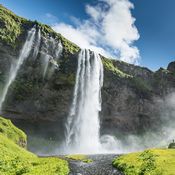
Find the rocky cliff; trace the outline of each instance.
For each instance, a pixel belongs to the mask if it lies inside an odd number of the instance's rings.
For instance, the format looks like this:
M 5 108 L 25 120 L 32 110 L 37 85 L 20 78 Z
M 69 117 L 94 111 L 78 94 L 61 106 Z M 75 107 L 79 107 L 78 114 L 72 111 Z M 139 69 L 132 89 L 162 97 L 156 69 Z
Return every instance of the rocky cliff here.
M 22 128 L 30 135 L 36 135 L 40 136 L 42 134 L 49 138 L 63 139 L 64 123 L 68 114 L 72 98 L 75 81 L 75 77 L 77 66 L 77 58 L 80 48 L 59 34 L 54 32 L 49 26 L 41 24 L 36 21 L 29 21 L 17 16 L 2 6 L 0 6 L 0 88 L 2 89 L 8 75 L 11 65 L 18 57 L 22 46 L 25 41 L 28 30 L 35 26 L 36 30 L 41 33 L 40 39 L 36 39 L 40 36 L 36 33 L 36 38 L 32 51 L 20 69 L 15 80 L 8 91 L 7 97 L 3 105 L 2 114 L 8 118 L 12 119 L 17 125 Z M 161 68 L 155 72 L 143 67 L 133 65 L 120 61 L 107 59 L 101 56 L 104 64 L 104 86 L 102 90 L 102 111 L 100 115 L 101 123 L 101 134 L 111 133 L 117 136 L 131 134 L 139 134 L 143 133 L 149 129 L 156 129 L 156 126 L 160 126 L 161 122 L 160 115 L 161 109 L 158 103 L 159 99 L 163 99 L 168 94 L 175 91 L 175 62 L 170 63 L 166 69 Z M 43 73 L 45 69 L 45 54 L 46 52 L 49 57 L 47 72 Z M 55 51 L 59 50 L 59 42 L 63 47 L 58 60 L 53 62 L 58 55 Z

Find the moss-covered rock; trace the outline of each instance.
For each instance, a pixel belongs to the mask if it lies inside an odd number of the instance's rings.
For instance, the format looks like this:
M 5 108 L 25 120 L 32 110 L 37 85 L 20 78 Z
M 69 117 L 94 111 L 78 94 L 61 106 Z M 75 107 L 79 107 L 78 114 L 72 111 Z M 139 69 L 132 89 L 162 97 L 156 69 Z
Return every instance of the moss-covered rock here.
M 175 171 L 175 150 L 161 149 L 150 149 L 152 150 L 147 150 L 143 152 L 133 153 L 129 153 L 131 154 L 121 156 L 113 161 L 113 166 L 117 168 L 122 171 L 125 175 L 173 175 Z
M 21 27 L 23 22 L 26 21 L 24 18 L 19 17 L 12 12 L 7 9 L 1 5 L 0 6 L 0 36 L 0 40 L 10 45 L 15 45 L 15 43 L 17 39 L 21 33 L 22 31 L 22 27 Z
M 175 142 L 173 142 L 169 144 L 168 148 L 171 149 L 175 149 Z
M 1 133 L 4 137 L 5 136 L 11 140 L 15 143 L 22 147 L 26 147 L 27 143 L 27 137 L 25 133 L 21 130 L 14 126 L 10 120 L 5 119 L 1 117 L 0 118 L 0 135 Z
M 46 36 L 50 36 L 57 40 L 60 40 L 63 46 L 65 54 L 71 54 L 69 53 L 73 54 L 79 51 L 80 49 L 80 47 L 79 47 L 75 44 L 67 39 L 59 33 L 55 32 L 50 26 L 40 23 L 36 21 L 32 22 L 39 27 L 41 29 L 41 33 L 46 37 Z
M 66 158 L 72 160 L 85 162 L 83 163 L 89 163 L 93 162 L 93 160 L 88 158 L 86 155 L 80 154 L 76 154 L 74 155 L 67 155 Z
M 106 70 L 109 71 L 113 72 L 114 74 L 122 78 L 130 78 L 133 76 L 130 76 L 130 75 L 123 72 L 114 65 L 115 60 L 104 58 L 106 57 L 102 57 L 102 62 Z
M 41 29 L 41 32 L 43 36 L 52 36 L 54 39 L 59 40 L 61 41 L 64 48 L 64 52 L 67 53 L 72 53 L 72 54 L 79 51 L 80 48 L 75 44 L 68 40 L 60 34 L 55 32 L 50 26 L 40 23 L 37 21 L 33 21 L 27 20 L 24 18 L 18 16 L 9 10 L 4 7 L 5 6 L 0 5 L 0 40 L 6 44 L 11 45 L 9 46 L 15 47 L 18 40 L 21 34 L 26 33 L 27 30 L 34 26 Z

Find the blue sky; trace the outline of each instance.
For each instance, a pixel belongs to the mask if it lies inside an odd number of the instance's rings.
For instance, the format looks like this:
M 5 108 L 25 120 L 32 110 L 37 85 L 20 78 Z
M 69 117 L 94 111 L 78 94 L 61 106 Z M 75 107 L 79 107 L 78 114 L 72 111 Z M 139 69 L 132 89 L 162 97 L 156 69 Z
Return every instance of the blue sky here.
M 120 15 L 127 13 L 126 16 L 127 20 L 123 19 L 124 24 L 120 20 L 119 26 L 130 26 L 130 35 L 126 36 L 122 32 L 123 28 L 116 28 L 117 33 L 121 33 L 123 37 L 117 36 L 116 39 L 127 40 L 127 42 L 123 44 L 126 45 L 133 49 L 131 54 L 137 55 L 137 50 L 132 46 L 136 46 L 140 53 L 140 57 L 139 64 L 146 67 L 156 71 L 160 67 L 166 67 L 169 62 L 174 61 L 175 55 L 175 9 L 175 0 L 129 0 L 134 4 L 135 8 L 131 9 L 126 7 L 126 11 L 121 11 Z M 111 55 L 115 55 L 117 51 L 113 51 L 115 47 L 125 51 L 121 42 L 111 42 L 110 37 L 106 36 L 105 40 L 101 40 L 101 42 L 98 42 L 98 38 L 102 36 L 102 30 L 100 35 L 96 37 L 98 29 L 99 28 L 94 27 L 94 30 L 91 30 L 90 33 L 95 33 L 94 35 L 86 36 L 82 32 L 88 33 L 89 30 L 86 31 L 85 28 L 91 26 L 94 19 L 90 19 L 91 11 L 85 10 L 85 6 L 90 5 L 87 7 L 95 7 L 94 9 L 98 11 L 101 7 L 100 12 L 104 13 L 102 6 L 99 1 L 91 0 L 63 0 L 65 1 L 57 0 L 29 0 L 14 0 L 16 1 L 8 0 L 0 0 L 1 5 L 2 4 L 19 15 L 29 19 L 35 20 L 52 25 L 56 24 L 55 30 L 61 31 L 65 31 L 65 27 L 69 33 L 66 35 L 69 37 L 70 31 L 74 32 L 76 36 L 80 34 L 80 46 L 83 41 L 82 36 L 88 39 L 88 43 L 84 44 L 88 46 L 89 43 L 94 44 L 95 48 L 99 49 L 99 48 L 111 53 Z M 113 11 L 115 14 L 114 10 L 120 7 L 119 5 L 115 4 L 116 8 L 110 11 L 109 17 Z M 137 20 L 134 23 L 130 17 L 130 11 L 132 16 Z M 128 24 L 132 23 L 136 26 L 137 31 Z M 94 22 L 98 25 L 99 21 Z M 92 37 L 96 36 L 95 41 Z M 110 25 L 113 25 L 112 21 Z M 137 37 L 140 35 L 140 38 Z M 62 26 L 62 30 L 60 29 Z M 103 46 L 103 42 L 105 43 Z

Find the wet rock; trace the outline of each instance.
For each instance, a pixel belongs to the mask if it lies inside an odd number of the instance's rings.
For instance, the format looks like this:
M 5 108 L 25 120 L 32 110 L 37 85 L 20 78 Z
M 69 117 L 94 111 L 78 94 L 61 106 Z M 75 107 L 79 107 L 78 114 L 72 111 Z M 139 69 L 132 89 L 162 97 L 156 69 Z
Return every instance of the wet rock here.
M 73 161 L 67 160 L 69 161 L 70 171 L 70 175 L 104 175 L 123 175 L 123 173 L 122 173 L 112 166 L 112 163 L 113 159 L 118 155 L 88 155 L 88 158 L 94 160 L 90 163 L 83 163 L 80 161 Z

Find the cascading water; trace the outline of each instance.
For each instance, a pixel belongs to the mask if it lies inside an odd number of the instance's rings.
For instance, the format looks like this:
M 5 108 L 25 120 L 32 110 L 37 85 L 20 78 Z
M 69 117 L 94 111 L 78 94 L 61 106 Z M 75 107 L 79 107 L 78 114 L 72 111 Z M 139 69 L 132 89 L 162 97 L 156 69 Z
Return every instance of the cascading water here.
M 73 100 L 69 116 L 67 121 L 66 128 L 66 140 L 67 150 L 72 153 L 98 153 L 101 148 L 99 137 L 100 122 L 99 121 L 99 112 L 101 109 L 101 88 L 103 84 L 103 67 L 100 56 L 97 54 L 88 50 L 82 50 L 79 55 L 78 62 L 78 67 L 76 77 L 76 81 Z
M 48 73 L 49 78 L 51 76 L 55 68 L 59 66 L 58 65 L 57 62 L 62 52 L 63 48 L 61 42 L 57 42 L 56 40 L 51 37 L 49 38 L 44 38 L 43 44 L 41 50 L 41 58 L 43 73 L 43 79 L 45 78 L 47 73 Z M 52 63 L 52 66 L 48 72 L 49 63 Z
M 18 71 L 26 58 L 28 57 L 32 48 L 33 43 L 35 38 L 36 30 L 34 26 L 30 31 L 28 31 L 27 39 L 26 40 L 21 51 L 18 59 L 15 63 L 11 65 L 10 71 L 4 87 L 1 94 L 0 99 L 0 111 L 2 110 L 2 106 L 8 92 L 8 90 L 10 86 L 13 82 L 15 79 L 18 72 Z
M 35 46 L 33 50 L 33 58 L 36 59 L 38 55 L 40 47 L 41 41 L 41 33 L 40 29 L 38 29 L 37 38 L 34 45 Z

